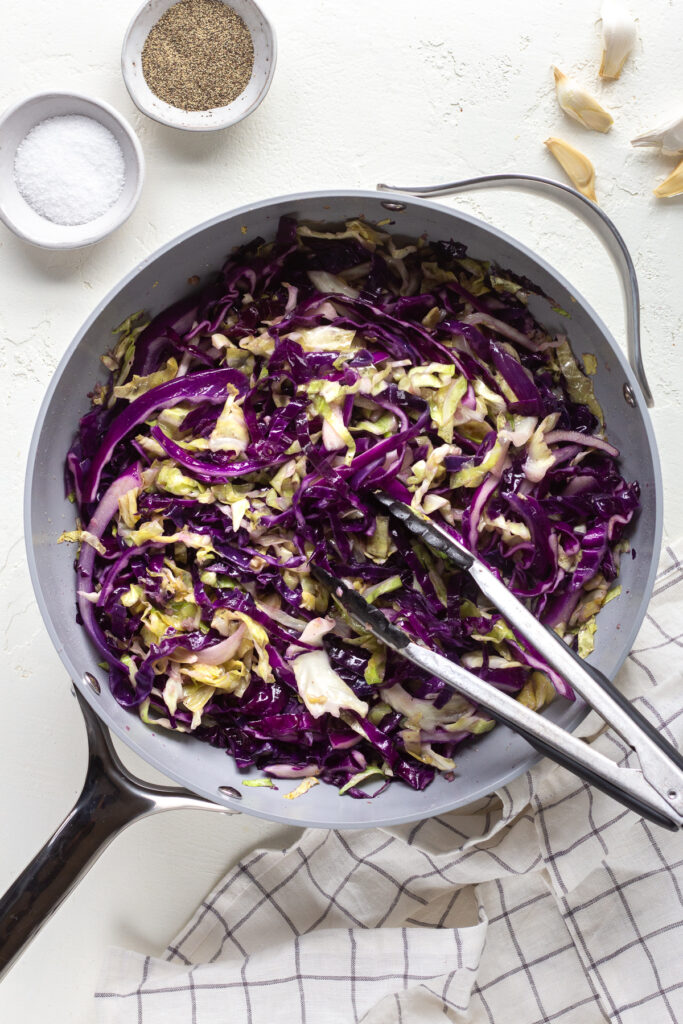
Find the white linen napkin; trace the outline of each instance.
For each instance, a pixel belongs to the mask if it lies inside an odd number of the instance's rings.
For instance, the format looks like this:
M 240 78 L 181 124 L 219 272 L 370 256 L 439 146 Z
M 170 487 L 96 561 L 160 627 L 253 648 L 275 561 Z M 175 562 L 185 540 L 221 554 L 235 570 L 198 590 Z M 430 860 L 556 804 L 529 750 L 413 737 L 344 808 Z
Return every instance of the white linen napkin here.
M 308 830 L 285 852 L 256 851 L 234 868 L 202 904 L 161 960 L 114 948 L 108 952 L 95 998 L 97 1024 L 326 1024 L 454 1021 L 463 1024 L 605 1024 L 679 1024 L 683 1019 L 683 848 L 681 836 L 651 825 L 548 760 L 481 803 L 444 816 L 386 830 L 344 831 Z M 663 553 L 651 605 L 635 645 L 619 677 L 619 685 L 672 742 L 682 745 L 683 555 L 668 547 Z M 626 745 L 592 712 L 577 732 L 609 756 L 624 764 Z

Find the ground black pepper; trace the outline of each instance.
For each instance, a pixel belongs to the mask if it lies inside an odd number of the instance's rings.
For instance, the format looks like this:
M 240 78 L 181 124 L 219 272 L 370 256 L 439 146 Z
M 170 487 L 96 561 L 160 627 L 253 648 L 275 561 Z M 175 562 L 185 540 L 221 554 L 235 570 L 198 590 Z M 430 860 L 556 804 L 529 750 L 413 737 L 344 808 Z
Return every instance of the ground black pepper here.
M 243 92 L 250 79 L 254 62 L 254 51 L 250 33 L 241 17 L 231 8 L 219 0 L 181 0 L 168 9 L 148 34 L 142 52 L 142 71 L 148 86 L 158 97 L 174 107 L 188 111 L 200 111 L 227 105 Z

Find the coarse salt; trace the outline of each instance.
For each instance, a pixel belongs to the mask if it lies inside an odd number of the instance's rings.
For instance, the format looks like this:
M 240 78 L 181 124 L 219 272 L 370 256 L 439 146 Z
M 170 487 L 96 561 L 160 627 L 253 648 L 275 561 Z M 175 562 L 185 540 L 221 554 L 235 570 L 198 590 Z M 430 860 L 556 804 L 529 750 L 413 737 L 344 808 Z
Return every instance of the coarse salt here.
M 103 214 L 117 201 L 123 189 L 125 177 L 125 165 L 122 150 L 112 132 L 93 118 L 81 115 L 61 115 L 45 119 L 32 129 L 17 148 L 14 163 L 14 178 L 19 192 L 36 213 L 58 225 L 81 225 L 94 220 Z

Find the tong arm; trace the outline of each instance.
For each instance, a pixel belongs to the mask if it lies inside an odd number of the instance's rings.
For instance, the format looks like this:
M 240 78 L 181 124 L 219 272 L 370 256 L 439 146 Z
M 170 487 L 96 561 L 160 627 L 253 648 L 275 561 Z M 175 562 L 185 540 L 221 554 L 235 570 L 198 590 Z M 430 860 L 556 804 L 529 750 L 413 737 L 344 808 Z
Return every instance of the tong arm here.
M 644 778 L 673 814 L 683 821 L 683 759 L 680 754 L 628 700 L 614 686 L 601 672 L 586 663 L 555 634 L 535 618 L 498 577 L 479 560 L 474 558 L 469 571 L 481 590 L 498 609 L 508 622 L 519 630 L 534 650 L 568 681 L 590 706 L 604 718 L 637 754 Z

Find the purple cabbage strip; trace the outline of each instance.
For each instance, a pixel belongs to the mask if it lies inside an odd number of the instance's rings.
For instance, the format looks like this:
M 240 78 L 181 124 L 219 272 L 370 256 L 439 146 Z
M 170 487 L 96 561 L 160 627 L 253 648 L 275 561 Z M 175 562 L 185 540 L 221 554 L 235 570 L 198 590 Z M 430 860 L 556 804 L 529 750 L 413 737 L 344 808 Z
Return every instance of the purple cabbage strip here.
M 96 498 L 102 473 L 115 448 L 122 442 L 131 431 L 160 409 L 170 408 L 183 401 L 195 404 L 223 397 L 227 399 L 227 385 L 231 384 L 244 393 L 248 382 L 239 371 L 228 369 L 201 372 L 168 381 L 150 390 L 132 402 L 111 424 L 92 462 L 84 485 L 82 498 L 84 505 L 93 502 Z

